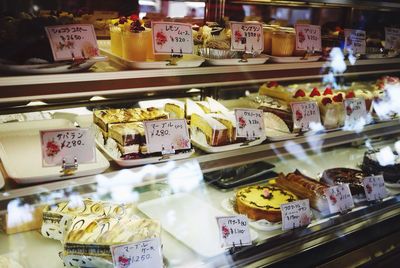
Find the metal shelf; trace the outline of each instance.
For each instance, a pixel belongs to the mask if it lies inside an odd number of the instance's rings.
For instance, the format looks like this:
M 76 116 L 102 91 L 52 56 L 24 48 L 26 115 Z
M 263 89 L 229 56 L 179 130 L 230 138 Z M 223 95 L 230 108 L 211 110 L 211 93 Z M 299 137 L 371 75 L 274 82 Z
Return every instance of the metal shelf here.
M 111 72 L 96 72 L 69 74 L 0 77 L 0 103 L 9 105 L 13 103 L 47 99 L 88 99 L 93 96 L 114 96 L 127 94 L 136 95 L 152 94 L 158 92 L 182 90 L 192 88 L 217 87 L 239 85 L 255 85 L 270 80 L 280 81 L 302 79 L 318 79 L 322 77 L 328 62 L 311 62 L 298 64 L 272 64 L 241 66 L 205 67 L 181 69 L 139 70 Z M 388 59 L 359 60 L 353 65 L 348 65 L 345 76 L 400 72 L 400 58 Z

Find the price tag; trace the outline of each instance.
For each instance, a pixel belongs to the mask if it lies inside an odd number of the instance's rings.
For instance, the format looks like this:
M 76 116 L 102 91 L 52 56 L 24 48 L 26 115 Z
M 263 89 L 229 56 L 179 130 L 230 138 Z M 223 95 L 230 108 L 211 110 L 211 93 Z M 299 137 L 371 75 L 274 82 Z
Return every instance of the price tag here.
M 362 30 L 348 29 L 344 29 L 345 39 L 345 49 L 349 50 L 350 48 L 354 54 L 365 54 L 366 48 L 366 32 Z
M 378 175 L 377 176 L 373 176 L 367 177 L 364 178 L 362 183 L 365 191 L 366 196 L 368 201 L 371 201 L 380 200 L 388 196 L 388 193 L 385 187 L 383 175 Z
M 192 28 L 191 24 L 180 23 L 170 22 L 152 22 L 153 44 L 153 49 L 155 54 L 193 54 L 193 47 Z
M 298 24 L 296 26 L 295 24 L 296 34 L 296 50 L 315 51 L 320 51 L 322 50 L 321 41 L 321 27 L 316 25 Z
M 220 239 L 221 243 L 221 247 L 237 247 L 247 245 L 251 245 L 251 238 L 248 224 L 248 220 L 246 216 L 241 215 L 233 216 L 216 217 L 218 225 Z
M 73 24 L 69 25 L 50 26 L 45 27 L 46 33 L 50 43 L 54 59 L 56 61 L 75 59 L 84 59 L 99 56 L 99 52 L 97 44 L 96 35 L 92 24 Z
M 315 102 L 292 102 L 291 104 L 293 123 L 294 121 L 294 129 L 302 129 L 300 130 L 305 131 L 309 130 L 310 121 L 311 122 L 319 123 L 321 122 L 319 109 L 317 103 Z
M 346 125 L 347 125 L 351 126 L 356 124 L 358 120 L 362 118 L 366 118 L 367 116 L 367 112 L 366 108 L 365 99 L 361 98 L 349 98 L 351 99 L 346 99 L 344 100 L 345 112 L 346 110 L 345 119 Z
M 243 137 L 249 140 L 253 140 L 260 137 L 264 136 L 265 128 L 264 130 L 263 112 L 262 110 L 254 109 L 235 109 L 236 129 L 236 137 Z
M 67 163 L 73 163 L 75 156 L 78 163 L 92 163 L 96 161 L 94 136 L 89 129 L 81 128 L 74 128 L 72 129 L 64 129 L 40 131 L 42 156 L 42 164 L 44 167 L 61 165 L 64 158 Z
M 162 255 L 160 239 L 158 238 L 151 239 L 145 240 L 139 242 L 121 245 L 114 245 L 110 246 L 112 257 L 113 263 L 115 268 L 143 268 L 152 267 L 159 268 L 163 267 Z
M 190 149 L 191 145 L 187 126 L 186 119 L 170 119 L 166 120 L 145 121 L 144 124 L 146 139 L 147 148 L 149 153 L 160 152 L 164 154 L 174 154 L 175 150 Z
M 385 27 L 385 48 L 388 49 L 400 49 L 400 28 L 391 28 Z
M 282 230 L 288 230 L 297 228 L 303 226 L 307 226 L 311 221 L 311 217 L 312 213 L 311 212 L 309 203 L 309 199 L 300 200 L 280 205 L 282 217 Z
M 263 51 L 264 47 L 263 28 L 261 23 L 251 23 L 235 22 L 231 22 L 230 25 L 232 34 L 231 35 L 231 50 L 236 51 L 241 51 L 250 52 L 259 51 L 257 52 Z
M 342 212 L 349 210 L 354 207 L 354 202 L 351 194 L 350 189 L 348 184 L 340 184 L 342 185 L 333 186 L 326 190 L 325 195 L 328 201 L 329 208 L 331 213 Z

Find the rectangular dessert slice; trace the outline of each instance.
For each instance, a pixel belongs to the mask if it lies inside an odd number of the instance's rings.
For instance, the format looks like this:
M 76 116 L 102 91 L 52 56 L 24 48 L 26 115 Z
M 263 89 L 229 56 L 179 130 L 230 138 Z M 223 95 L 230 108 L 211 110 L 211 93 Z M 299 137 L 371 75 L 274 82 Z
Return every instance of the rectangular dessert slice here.
M 230 111 L 226 107 L 216 100 L 210 97 L 206 97 L 206 101 L 208 102 L 211 114 L 212 113 L 229 113 Z
M 229 141 L 230 143 L 234 143 L 236 140 L 236 120 L 234 115 L 232 114 L 225 114 L 213 113 L 209 115 L 224 125 L 228 130 L 228 135 Z
M 185 103 L 182 102 L 177 100 L 171 100 L 165 104 L 164 109 L 169 115 L 169 118 L 178 119 L 184 119 L 185 117 Z
M 186 118 L 190 120 L 192 114 L 195 113 L 199 115 L 201 115 L 205 114 L 204 110 L 195 102 L 190 99 L 186 99 L 185 107 L 186 109 Z
M 211 113 L 211 111 L 209 103 L 206 101 L 197 101 L 196 104 L 206 113 Z
M 191 121 L 190 124 L 191 128 L 195 130 L 199 130 L 205 135 L 207 143 L 211 146 L 216 146 L 225 145 L 229 143 L 229 139 L 228 128 L 218 121 L 211 116 L 206 114 L 200 115 L 193 113 L 191 117 Z
M 145 137 L 144 126 L 142 122 L 134 122 L 130 123 L 127 123 L 113 124 L 109 126 L 109 137 L 110 137 L 117 141 L 118 144 L 122 146 L 126 146 L 137 145 L 141 144 L 145 142 Z

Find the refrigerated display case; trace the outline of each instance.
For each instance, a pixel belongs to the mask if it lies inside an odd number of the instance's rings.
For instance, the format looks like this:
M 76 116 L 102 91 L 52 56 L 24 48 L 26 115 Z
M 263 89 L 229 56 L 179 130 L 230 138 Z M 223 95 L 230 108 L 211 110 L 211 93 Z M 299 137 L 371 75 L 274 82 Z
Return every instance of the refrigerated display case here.
M 319 178 L 324 170 L 337 167 L 358 168 L 363 161 L 364 153 L 372 148 L 397 147 L 400 130 L 399 120 L 395 119 L 370 124 L 357 131 L 340 129 L 297 135 L 287 140 L 268 140 L 256 146 L 243 146 L 239 149 L 213 153 L 206 153 L 199 149 L 188 159 L 137 167 L 121 167 L 108 158 L 110 166 L 103 173 L 56 181 L 49 180 L 38 184 L 18 185 L 11 179 L 6 167 L 1 166 L 1 173 L 5 178 L 5 186 L 0 192 L 1 225 L 7 230 L 0 234 L 0 254 L 2 258 L 8 257 L 18 262 L 24 267 L 64 267 L 59 253 L 63 251 L 63 243 L 42 236 L 39 230 L 42 223 L 41 213 L 43 206 L 64 200 L 90 198 L 111 201 L 117 203 L 131 203 L 136 207 L 135 214 L 139 217 L 159 220 L 162 228 L 161 238 L 164 267 L 263 267 L 267 266 L 334 267 L 341 265 L 352 266 L 365 264 L 394 265 L 399 258 L 400 216 L 400 203 L 399 186 L 387 188 L 391 195 L 377 202 L 359 201 L 351 211 L 324 215 L 313 208 L 313 220 L 308 226 L 283 232 L 280 225 L 264 225 L 250 221 L 252 245 L 227 249 L 221 248 L 215 216 L 237 215 L 231 201 L 242 184 L 238 183 L 231 188 L 222 188 L 216 184 L 213 175 L 229 170 L 250 169 L 254 163 L 263 161 L 262 167 L 277 173 L 289 173 L 297 169 L 311 178 Z M 97 63 L 89 72 L 73 74 L 49 74 L 0 77 L 0 113 L 3 119 L 0 132 L 15 123 L 10 121 L 25 121 L 31 118 L 65 120 L 74 125 L 90 126 L 92 122 L 92 110 L 101 107 L 138 107 L 138 102 L 168 98 L 191 98 L 199 100 L 211 95 L 230 108 L 238 107 L 241 99 L 257 92 L 261 84 L 270 81 L 286 84 L 319 82 L 327 73 L 326 62 L 289 63 L 246 66 L 205 66 L 196 68 L 153 70 L 126 70 L 112 62 Z M 400 58 L 357 60 L 353 65 L 348 62 L 346 72 L 335 77 L 343 84 L 355 81 L 373 81 L 383 75 L 400 76 Z M 267 172 L 259 176 L 252 184 L 262 184 L 274 176 Z M 26 125 L 21 129 L 17 129 L 13 135 L 25 137 Z M 18 169 L 18 155 L 12 159 Z M 2 164 L 10 160 L 2 158 Z

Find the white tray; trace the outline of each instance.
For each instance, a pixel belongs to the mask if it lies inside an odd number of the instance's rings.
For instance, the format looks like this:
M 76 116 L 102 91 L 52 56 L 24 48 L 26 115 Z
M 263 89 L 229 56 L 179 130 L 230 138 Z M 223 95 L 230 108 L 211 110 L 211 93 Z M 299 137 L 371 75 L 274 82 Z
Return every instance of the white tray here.
M 211 65 L 217 66 L 236 65 L 251 65 L 264 64 L 269 58 L 270 57 L 264 54 L 260 54 L 258 57 L 252 58 L 248 58 L 246 62 L 241 59 L 236 58 L 226 59 L 214 59 L 206 58 L 206 62 Z
M 79 65 L 71 67 L 73 65 L 69 62 L 61 62 L 38 64 L 9 64 L 5 62 L 0 62 L 0 72 L 4 72 L 16 74 L 46 74 L 67 73 L 71 73 L 83 71 L 87 70 L 91 67 L 97 62 L 108 60 L 106 57 L 96 57 L 87 60 Z
M 102 53 L 107 56 L 112 60 L 116 62 L 121 65 L 125 66 L 132 69 L 167 69 L 182 68 L 186 68 L 199 67 L 205 60 L 204 58 L 196 55 L 191 55 L 187 54 L 183 55 L 182 59 L 177 60 L 176 65 L 171 65 L 169 61 L 133 61 L 124 59 L 112 53 L 110 49 L 110 40 L 98 40 L 99 48 Z
M 214 153 L 223 152 L 240 149 L 257 145 L 261 144 L 266 138 L 265 136 L 261 137 L 260 138 L 250 142 L 246 143 L 236 143 L 227 145 L 219 146 L 211 146 L 207 144 L 206 139 L 204 135 L 201 131 L 196 131 L 192 129 L 191 130 L 191 140 L 193 145 L 204 151 L 208 153 Z
M 218 228 L 216 216 L 226 216 L 227 214 L 216 209 L 207 202 L 197 198 L 189 193 L 180 193 L 144 202 L 138 205 L 138 209 L 151 218 L 160 221 L 163 228 L 177 239 L 202 256 L 209 258 L 222 253 L 226 250 L 222 248 L 219 239 Z M 251 239 L 255 240 L 259 234 L 250 229 Z
M 320 56 L 310 56 L 305 59 L 303 59 L 303 57 L 298 56 L 294 57 L 290 56 L 291 57 L 283 57 L 269 56 L 271 62 L 280 63 L 296 63 L 309 62 L 313 62 L 317 61 L 322 57 Z
M 119 158 L 117 158 L 106 149 L 103 144 L 96 139 L 96 143 L 99 148 L 110 158 L 118 164 L 119 166 L 124 167 L 128 167 L 157 163 L 168 161 L 177 160 L 188 158 L 194 153 L 194 149 L 188 152 L 184 153 L 180 153 L 173 155 L 169 155 L 166 157 L 159 156 L 153 157 L 149 157 L 140 159 L 136 159 L 126 160 Z
M 71 176 L 61 176 L 61 166 L 49 167 L 42 167 L 41 148 L 39 130 L 63 128 L 69 128 L 74 127 L 71 121 L 63 119 L 51 119 L 49 120 L 42 120 L 23 122 L 3 123 L 0 129 L 0 157 L 3 163 L 4 168 L 9 177 L 13 179 L 18 183 L 25 184 L 73 178 L 83 176 L 101 173 L 109 167 L 109 163 L 101 153 L 96 149 L 96 163 L 79 164 L 78 170 Z

